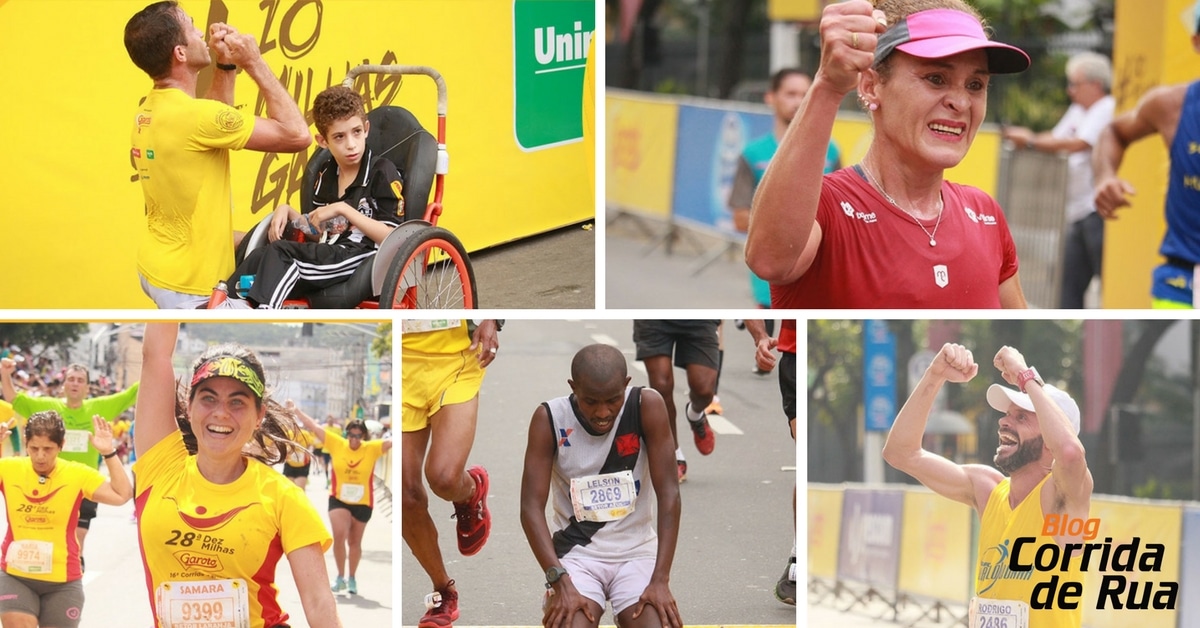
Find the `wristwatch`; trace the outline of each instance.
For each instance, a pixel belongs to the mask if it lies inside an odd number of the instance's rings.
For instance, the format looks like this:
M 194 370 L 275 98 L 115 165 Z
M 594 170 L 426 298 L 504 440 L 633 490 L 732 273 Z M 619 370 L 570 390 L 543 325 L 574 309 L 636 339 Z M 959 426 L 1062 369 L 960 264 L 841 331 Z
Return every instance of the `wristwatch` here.
M 559 566 L 552 566 L 545 571 L 546 583 L 546 588 L 551 589 L 555 583 L 557 583 L 563 576 L 568 575 L 568 572 L 563 568 Z
M 1044 381 L 1035 368 L 1031 367 L 1022 371 L 1017 374 L 1017 386 L 1024 394 L 1026 385 L 1029 381 L 1035 381 L 1041 386 L 1045 385 Z

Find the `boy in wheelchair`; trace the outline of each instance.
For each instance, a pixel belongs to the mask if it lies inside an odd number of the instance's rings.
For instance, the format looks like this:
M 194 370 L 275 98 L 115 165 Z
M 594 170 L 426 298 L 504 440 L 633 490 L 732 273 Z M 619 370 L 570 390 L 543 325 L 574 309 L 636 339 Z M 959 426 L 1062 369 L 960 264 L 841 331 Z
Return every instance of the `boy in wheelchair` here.
M 227 283 L 236 287 L 243 276 L 253 276 L 253 282 L 246 297 L 251 307 L 274 309 L 281 307 L 286 298 L 300 296 L 347 280 L 362 263 L 371 259 L 377 247 L 404 218 L 403 176 L 388 158 L 373 156 L 366 143 L 369 127 L 361 97 L 352 89 L 339 85 L 323 90 L 314 100 L 313 111 L 317 143 L 333 156 L 306 185 L 311 185 L 314 209 L 303 217 L 312 227 L 299 242 L 287 238 L 297 232 L 291 224 L 302 215 L 287 204 L 281 205 L 273 213 L 268 232 L 269 245 L 252 250 L 237 267 Z M 338 216 L 349 222 L 345 227 L 333 227 Z

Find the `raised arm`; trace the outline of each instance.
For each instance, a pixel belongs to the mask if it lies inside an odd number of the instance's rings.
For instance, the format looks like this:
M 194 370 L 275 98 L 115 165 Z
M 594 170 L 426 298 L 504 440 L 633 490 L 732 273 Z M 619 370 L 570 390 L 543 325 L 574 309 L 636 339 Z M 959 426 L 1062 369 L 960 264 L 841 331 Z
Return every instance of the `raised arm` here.
M 325 432 L 324 428 L 297 406 L 294 403 L 291 399 L 287 399 L 284 405 L 287 410 L 300 422 L 302 426 L 311 433 L 315 442 L 319 445 L 323 445 L 325 438 Z
M 136 382 L 122 391 L 101 397 L 95 397 L 90 400 L 93 408 L 100 412 L 110 416 L 109 420 L 115 420 L 116 417 L 130 407 L 136 402 L 138 390 L 140 386 L 140 382 Z
M 961 345 L 947 343 L 940 350 L 917 384 L 912 394 L 898 413 L 883 449 L 883 457 L 891 466 L 912 476 L 928 488 L 945 497 L 971 506 L 982 513 L 992 489 L 1003 477 L 999 471 L 982 465 L 962 465 L 924 449 L 922 443 L 927 421 L 938 393 L 946 382 L 964 383 L 970 381 L 979 371 L 970 351 Z
M 10 357 L 0 358 L 0 393 L 5 401 L 11 402 L 15 399 L 16 391 L 12 379 L 13 374 L 16 369 L 16 362 Z
M 179 323 L 146 323 L 143 341 L 143 361 L 136 406 L 135 449 L 140 454 L 146 452 L 161 440 L 174 432 L 178 428 L 175 419 L 176 383 L 172 360 L 179 327 Z
M 308 126 L 297 104 L 275 76 L 261 55 L 258 45 L 253 36 L 239 33 L 226 33 L 221 44 L 227 47 L 229 60 L 244 70 L 258 86 L 267 106 L 267 118 L 255 118 L 254 130 L 245 148 L 265 152 L 299 152 L 307 149 L 313 143 Z
M 528 543 L 540 568 L 544 571 L 554 566 L 561 566 L 555 549 L 545 513 L 550 487 L 553 459 L 556 452 L 549 414 L 544 406 L 539 406 L 533 414 L 529 430 L 520 493 L 520 519 Z M 553 594 L 548 598 L 544 608 L 543 625 L 547 627 L 572 626 L 575 612 L 582 612 L 589 621 L 596 622 L 599 617 L 593 617 L 586 598 L 582 596 L 574 586 L 568 573 L 553 584 Z
M 1035 380 L 1025 383 L 1024 391 L 1032 401 L 1044 444 L 1054 458 L 1051 474 L 1058 498 L 1068 507 L 1070 514 L 1086 516 L 1093 487 L 1093 479 L 1087 464 L 1085 450 L 1065 412 Z M 992 363 L 1000 370 L 1005 381 L 1014 386 L 1018 385 L 1017 375 L 1029 368 L 1022 354 L 1013 347 L 1001 347 Z
M 820 25 L 822 44 L 821 63 L 808 94 L 785 134 L 755 194 L 745 250 L 745 261 L 756 275 L 772 283 L 791 283 L 803 275 L 812 263 L 823 236 L 816 220 L 826 154 L 838 109 L 845 96 L 857 87 L 860 72 L 871 67 L 877 36 L 885 28 L 877 20 L 870 3 L 865 0 L 849 0 L 825 6 Z
M 674 453 L 674 442 L 665 404 L 660 394 L 652 388 L 644 388 L 641 392 L 641 407 L 642 423 L 647 450 L 648 468 L 657 498 L 657 524 L 658 544 L 655 564 L 649 583 L 636 604 L 633 615 L 635 619 L 648 610 L 646 606 L 651 605 L 659 617 L 661 626 L 682 627 L 683 623 L 675 600 L 670 590 L 670 573 L 677 544 L 681 507 L 680 493 Z
M 124 468 L 119 455 L 108 455 L 116 452 L 111 423 L 102 416 L 96 413 L 93 417 L 94 432 L 91 438 L 92 445 L 101 453 L 105 462 L 110 478 L 95 491 L 92 497 L 93 501 L 116 506 L 127 502 L 133 497 L 133 489 L 132 484 Z
M 216 66 L 225 65 L 231 65 L 232 61 L 228 57 L 228 47 L 223 45 L 226 34 L 235 34 L 237 30 L 225 23 L 215 23 L 210 25 L 208 43 L 214 63 L 212 79 L 204 98 L 221 102 L 233 106 L 234 89 L 236 81 L 236 70 L 223 70 Z

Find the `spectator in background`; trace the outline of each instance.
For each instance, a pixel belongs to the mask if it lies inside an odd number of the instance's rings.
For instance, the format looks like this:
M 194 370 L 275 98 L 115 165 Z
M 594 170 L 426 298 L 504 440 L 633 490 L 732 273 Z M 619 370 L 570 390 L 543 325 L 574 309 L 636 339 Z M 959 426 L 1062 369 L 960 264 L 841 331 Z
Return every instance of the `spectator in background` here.
M 1095 210 L 1091 162 L 1092 152 L 1105 128 L 1113 118 L 1115 99 L 1111 96 L 1112 68 L 1108 58 L 1095 52 L 1082 52 L 1071 57 L 1066 66 L 1067 90 L 1071 105 L 1052 131 L 1036 133 L 1025 127 L 1008 127 L 1003 130 L 1003 136 L 1020 148 L 1029 148 L 1048 153 L 1069 152 L 1066 209 L 1067 232 L 1064 247 L 1059 308 L 1080 309 L 1084 307 L 1084 297 L 1093 277 L 1100 277 L 1103 258 L 1104 220 Z
M 764 96 L 764 101 L 774 112 L 774 126 L 772 132 L 758 138 L 747 144 L 739 158 L 738 165 L 728 202 L 733 215 L 734 225 L 738 232 L 748 232 L 754 193 L 791 122 L 812 84 L 812 78 L 796 68 L 783 68 L 771 75 L 770 89 Z M 759 308 L 770 308 L 770 284 L 750 271 L 750 280 L 753 296 Z M 829 173 L 841 168 L 841 156 L 837 145 L 831 140 L 826 151 L 824 173 Z

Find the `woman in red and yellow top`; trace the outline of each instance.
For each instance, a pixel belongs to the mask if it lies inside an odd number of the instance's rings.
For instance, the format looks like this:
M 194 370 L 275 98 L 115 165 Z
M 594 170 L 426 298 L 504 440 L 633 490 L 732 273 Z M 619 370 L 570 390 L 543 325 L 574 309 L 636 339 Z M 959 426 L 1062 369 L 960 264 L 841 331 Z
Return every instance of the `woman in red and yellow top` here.
M 137 405 L 135 443 L 139 456 L 133 467 L 136 487 L 135 510 L 148 590 L 157 625 L 230 625 L 263 628 L 286 626 L 289 618 L 278 603 L 274 581 L 278 560 L 286 554 L 309 626 L 325 628 L 341 627 L 333 597 L 326 587 L 327 572 L 323 556 L 332 539 L 303 491 L 269 466 L 281 462 L 295 445 L 287 436 L 295 433 L 295 424 L 279 404 L 265 397 L 263 366 L 253 353 L 238 345 L 211 346 L 193 365 L 189 388 L 177 391 L 171 362 L 179 324 L 148 323 L 144 337 L 142 376 Z
M 8 531 L 0 548 L 0 620 L 5 628 L 32 628 L 38 625 L 71 628 L 78 627 L 84 599 L 81 580 L 82 569 L 75 530 L 82 498 L 110 505 L 124 505 L 132 496 L 132 485 L 115 451 L 110 423 L 98 415 L 93 417 L 94 432 L 90 441 L 102 455 L 112 479 L 108 480 L 95 469 L 83 464 L 57 458 L 65 443 L 66 430 L 62 419 L 55 410 L 32 413 L 24 428 L 28 457 L 11 457 L 0 460 L 0 492 L 5 496 Z M 11 422 L 0 426 L 0 442 L 9 436 Z
M 352 595 L 357 594 L 356 571 L 361 558 L 363 533 L 373 511 L 374 502 L 373 485 L 373 471 L 376 461 L 392 447 L 391 440 L 370 441 L 370 434 L 363 420 L 351 420 L 344 429 L 344 438 L 337 428 L 319 426 L 312 418 L 296 407 L 289 400 L 286 405 L 330 455 L 333 480 L 330 489 L 328 513 L 334 537 L 334 557 L 338 572 L 332 588 L 335 593 L 345 590 Z M 349 557 L 349 579 L 344 578 L 347 553 Z

